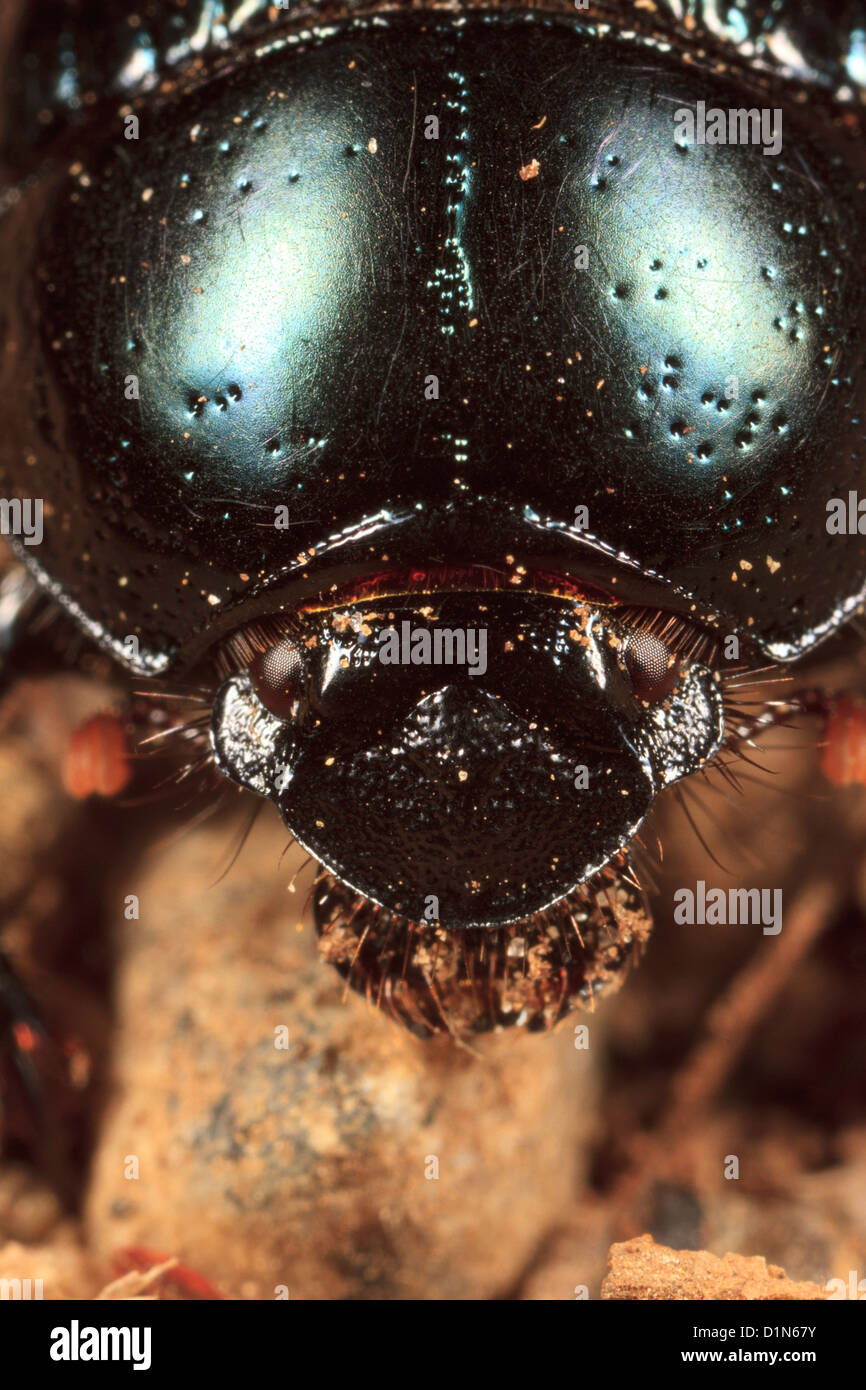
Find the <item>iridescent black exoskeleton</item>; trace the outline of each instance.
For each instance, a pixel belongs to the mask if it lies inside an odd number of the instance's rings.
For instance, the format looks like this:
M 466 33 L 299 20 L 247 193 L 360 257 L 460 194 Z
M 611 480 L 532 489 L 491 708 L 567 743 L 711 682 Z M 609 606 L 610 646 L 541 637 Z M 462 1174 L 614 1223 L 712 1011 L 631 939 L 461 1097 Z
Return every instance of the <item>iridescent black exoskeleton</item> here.
M 827 502 L 857 490 L 866 438 L 866 305 L 860 236 L 866 210 L 866 22 L 854 3 L 832 24 L 813 6 L 590 3 L 432 9 L 146 3 L 79 2 L 27 10 L 11 50 L 3 116 L 7 179 L 0 230 L 5 414 L 0 488 L 7 498 L 45 499 L 43 542 L 15 549 L 45 593 L 132 675 L 158 689 L 195 688 L 208 713 L 200 738 L 222 774 L 276 803 L 290 831 L 324 868 L 314 900 L 325 956 L 417 1030 L 549 1023 L 617 975 L 647 927 L 629 851 L 657 795 L 760 727 L 737 710 L 735 688 L 758 666 L 796 663 L 856 612 L 866 587 L 866 537 L 829 532 Z M 707 139 L 707 112 L 735 116 L 724 143 Z

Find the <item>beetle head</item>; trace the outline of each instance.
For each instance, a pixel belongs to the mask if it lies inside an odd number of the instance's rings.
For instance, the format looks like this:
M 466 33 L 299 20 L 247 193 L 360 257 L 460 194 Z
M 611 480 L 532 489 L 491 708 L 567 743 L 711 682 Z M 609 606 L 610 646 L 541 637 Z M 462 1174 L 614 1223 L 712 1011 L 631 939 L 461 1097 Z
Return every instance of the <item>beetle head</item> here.
M 659 639 L 618 619 L 616 607 L 535 595 L 452 593 L 387 599 L 307 615 L 296 630 L 223 685 L 214 707 L 213 736 L 219 762 L 228 775 L 275 801 L 294 836 L 346 884 L 400 916 L 456 927 L 500 925 L 540 911 L 586 881 L 632 840 L 659 790 L 707 762 L 722 738 L 722 702 L 717 682 L 705 666 L 681 664 Z

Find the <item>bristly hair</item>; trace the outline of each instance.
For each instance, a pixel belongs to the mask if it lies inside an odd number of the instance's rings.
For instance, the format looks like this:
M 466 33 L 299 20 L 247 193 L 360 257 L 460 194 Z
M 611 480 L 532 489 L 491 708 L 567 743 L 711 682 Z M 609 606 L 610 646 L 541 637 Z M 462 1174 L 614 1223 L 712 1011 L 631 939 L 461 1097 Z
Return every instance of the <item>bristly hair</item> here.
M 124 799 L 127 805 L 167 800 L 175 811 L 184 809 L 204 797 L 213 797 L 230 786 L 217 769 L 209 733 L 213 692 L 206 687 L 166 688 L 138 689 L 131 694 L 130 725 L 134 735 L 133 758 L 144 775 L 139 781 L 145 784 L 134 797 Z M 172 796 L 182 788 L 182 799 Z
M 300 641 L 304 635 L 303 623 L 291 613 L 267 615 L 254 620 L 231 633 L 214 653 L 212 658 L 218 680 L 224 679 L 230 675 L 249 666 L 259 655 L 278 644 L 288 637 L 296 636 Z
M 539 1032 L 552 1028 L 577 1005 L 591 1009 L 596 998 L 621 984 L 627 965 L 642 954 L 653 924 L 629 855 L 623 853 L 586 883 L 550 907 L 508 927 L 446 930 L 436 923 L 412 922 L 367 899 L 324 870 L 315 881 L 313 900 L 321 956 L 340 972 L 349 986 L 421 1037 L 446 1032 L 460 1042 L 483 1032 L 515 1025 Z
M 664 642 L 670 651 L 685 661 L 700 663 L 715 669 L 721 663 L 724 639 L 723 635 L 700 626 L 687 618 L 655 607 L 624 604 L 616 609 L 616 620 L 635 629 L 646 632 Z

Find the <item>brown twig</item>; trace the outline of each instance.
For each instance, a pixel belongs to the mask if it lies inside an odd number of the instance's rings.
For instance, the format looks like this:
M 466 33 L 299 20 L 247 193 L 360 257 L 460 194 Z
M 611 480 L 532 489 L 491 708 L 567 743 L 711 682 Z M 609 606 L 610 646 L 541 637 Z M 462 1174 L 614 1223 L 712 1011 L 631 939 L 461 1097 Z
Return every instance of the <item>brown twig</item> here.
M 640 1210 L 645 1193 L 662 1176 L 672 1177 L 672 1164 L 679 1170 L 688 1162 L 688 1135 L 696 1131 L 698 1118 L 705 1114 L 742 1054 L 753 1031 L 786 986 L 790 976 L 837 914 L 845 893 L 845 882 L 822 878 L 811 881 L 800 892 L 779 936 L 757 951 L 707 1011 L 701 1037 L 674 1076 L 666 1104 L 652 1133 L 640 1132 L 630 1146 L 630 1161 L 617 1183 L 616 1202 L 623 1231 L 633 1231 L 640 1222 Z

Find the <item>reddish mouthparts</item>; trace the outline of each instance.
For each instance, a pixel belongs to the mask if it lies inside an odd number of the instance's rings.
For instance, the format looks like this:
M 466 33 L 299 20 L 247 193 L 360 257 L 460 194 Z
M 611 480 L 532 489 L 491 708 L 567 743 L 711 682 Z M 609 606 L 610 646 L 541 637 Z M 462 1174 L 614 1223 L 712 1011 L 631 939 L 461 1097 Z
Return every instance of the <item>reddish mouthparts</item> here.
M 442 564 L 382 571 L 332 587 L 302 605 L 299 612 L 315 612 L 385 597 L 432 593 L 500 591 L 511 589 L 573 600 L 589 600 L 609 605 L 620 601 L 597 586 L 557 572 L 523 566 L 508 556 L 502 569 L 476 564 Z

